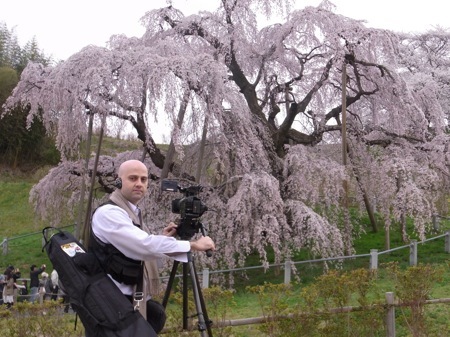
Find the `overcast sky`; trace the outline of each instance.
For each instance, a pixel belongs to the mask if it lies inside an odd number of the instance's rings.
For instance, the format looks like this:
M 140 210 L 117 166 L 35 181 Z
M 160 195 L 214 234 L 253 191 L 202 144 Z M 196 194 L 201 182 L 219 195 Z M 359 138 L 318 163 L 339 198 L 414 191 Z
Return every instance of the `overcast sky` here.
M 130 0 L 126 1 L 110 0 L 80 0 L 74 1 L 52 0 L 9 0 L 2 2 L 0 13 L 0 22 L 4 22 L 10 30 L 14 28 L 21 47 L 35 35 L 39 46 L 46 55 L 52 55 L 56 60 L 65 59 L 88 45 L 105 46 L 111 35 L 116 34 L 124 34 L 128 36 L 141 36 L 145 29 L 140 25 L 139 20 L 148 10 L 167 6 L 167 0 Z M 331 0 L 337 7 L 337 13 L 353 18 L 367 21 L 368 26 L 389 29 L 397 31 L 410 31 L 421 32 L 438 25 L 445 27 L 450 27 L 449 13 L 450 4 L 443 0 L 430 0 L 424 1 L 402 0 Z M 220 2 L 216 0 L 173 0 L 174 7 L 181 9 L 186 15 L 196 13 L 200 10 L 214 10 Z M 297 0 L 295 7 L 302 8 L 308 5 L 316 6 L 323 0 Z

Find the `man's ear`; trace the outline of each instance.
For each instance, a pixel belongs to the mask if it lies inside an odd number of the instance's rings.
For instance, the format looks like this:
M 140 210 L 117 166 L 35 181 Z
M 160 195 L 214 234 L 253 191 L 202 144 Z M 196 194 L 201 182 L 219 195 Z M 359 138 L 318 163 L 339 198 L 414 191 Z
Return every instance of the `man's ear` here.
M 116 179 L 114 183 L 114 186 L 119 189 L 123 188 L 122 187 L 122 180 L 120 177 Z

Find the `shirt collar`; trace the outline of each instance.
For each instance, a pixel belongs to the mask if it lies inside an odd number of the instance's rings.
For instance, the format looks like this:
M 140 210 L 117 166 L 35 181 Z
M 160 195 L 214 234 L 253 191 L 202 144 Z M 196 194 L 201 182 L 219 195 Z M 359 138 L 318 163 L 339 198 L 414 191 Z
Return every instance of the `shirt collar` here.
M 138 214 L 140 210 L 139 207 L 134 204 L 130 202 L 128 202 L 129 205 L 132 211 L 136 214 Z

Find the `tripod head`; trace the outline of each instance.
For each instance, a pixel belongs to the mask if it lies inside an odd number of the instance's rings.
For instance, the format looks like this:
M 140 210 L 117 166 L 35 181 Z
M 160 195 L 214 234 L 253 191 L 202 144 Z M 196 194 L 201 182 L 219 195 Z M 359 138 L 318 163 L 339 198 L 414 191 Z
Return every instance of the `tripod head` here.
M 204 227 L 199 218 L 209 209 L 201 200 L 198 196 L 203 187 L 199 185 L 193 185 L 186 187 L 181 187 L 176 180 L 163 179 L 161 183 L 161 190 L 174 192 L 178 191 L 184 194 L 184 198 L 177 198 L 172 200 L 172 213 L 180 214 L 180 218 L 178 222 L 177 235 L 183 240 L 190 240 L 196 233 L 200 233 L 204 236 L 206 236 L 206 232 Z M 212 250 L 206 251 L 208 257 L 212 256 Z

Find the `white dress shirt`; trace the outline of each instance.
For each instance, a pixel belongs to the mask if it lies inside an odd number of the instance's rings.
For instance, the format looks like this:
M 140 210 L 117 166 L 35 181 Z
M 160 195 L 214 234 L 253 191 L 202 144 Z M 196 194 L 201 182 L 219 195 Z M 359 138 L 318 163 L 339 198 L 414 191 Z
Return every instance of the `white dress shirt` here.
M 148 233 L 135 226 L 126 211 L 116 205 L 106 204 L 99 208 L 95 211 L 92 220 L 92 230 L 96 237 L 106 244 L 111 244 L 127 257 L 136 260 L 141 260 L 158 259 L 170 255 L 170 257 L 181 262 L 187 262 L 187 253 L 191 249 L 189 241 L 179 240 L 169 236 L 148 234 Z M 124 294 L 129 295 L 133 294 L 133 286 L 119 283 L 113 279 L 117 286 L 121 289 Z M 136 211 L 137 207 L 130 203 L 130 207 Z

